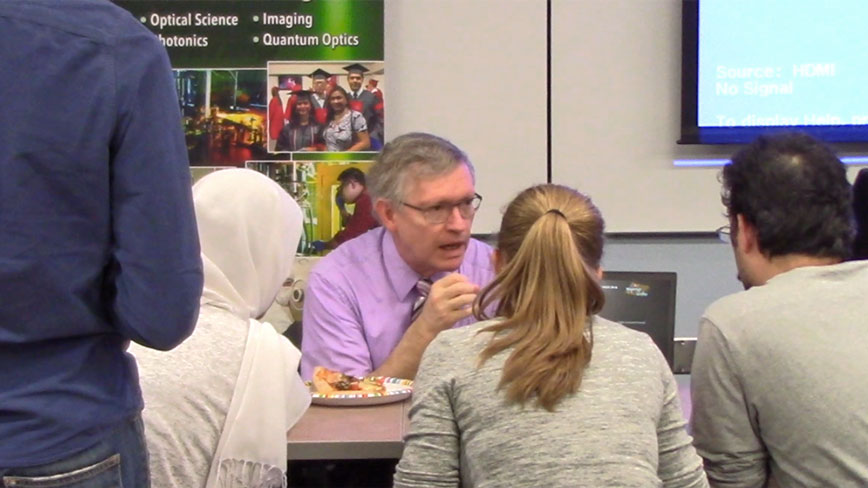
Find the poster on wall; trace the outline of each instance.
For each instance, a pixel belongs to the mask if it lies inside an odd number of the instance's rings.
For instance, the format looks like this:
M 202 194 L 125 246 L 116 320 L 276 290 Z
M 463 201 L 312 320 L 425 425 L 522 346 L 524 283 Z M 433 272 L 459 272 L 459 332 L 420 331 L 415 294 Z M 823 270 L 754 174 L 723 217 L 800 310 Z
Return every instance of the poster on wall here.
M 385 98 L 388 88 L 383 52 L 383 0 L 269 0 L 247 1 L 197 0 L 116 0 L 159 38 L 171 59 L 193 179 L 229 166 L 257 169 L 279 183 L 299 202 L 305 217 L 300 253 L 316 253 L 335 244 L 335 238 L 353 211 L 353 204 L 340 196 L 341 180 L 366 172 L 383 142 L 385 122 Z

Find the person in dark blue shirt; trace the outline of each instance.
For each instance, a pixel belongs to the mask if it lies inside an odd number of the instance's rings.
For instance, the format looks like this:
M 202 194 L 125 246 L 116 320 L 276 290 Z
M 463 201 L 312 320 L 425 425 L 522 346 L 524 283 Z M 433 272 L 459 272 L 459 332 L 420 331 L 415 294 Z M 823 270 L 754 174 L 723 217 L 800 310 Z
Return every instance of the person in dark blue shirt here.
M 166 52 L 159 40 L 128 12 L 104 0 L 0 0 L 0 200 L 0 486 L 44 486 L 27 479 L 50 476 L 51 486 L 117 486 L 148 487 L 147 455 L 141 425 L 142 400 L 135 363 L 125 351 L 130 341 L 165 351 L 179 344 L 192 332 L 197 316 L 203 277 L 191 193 L 189 169 L 172 73 Z

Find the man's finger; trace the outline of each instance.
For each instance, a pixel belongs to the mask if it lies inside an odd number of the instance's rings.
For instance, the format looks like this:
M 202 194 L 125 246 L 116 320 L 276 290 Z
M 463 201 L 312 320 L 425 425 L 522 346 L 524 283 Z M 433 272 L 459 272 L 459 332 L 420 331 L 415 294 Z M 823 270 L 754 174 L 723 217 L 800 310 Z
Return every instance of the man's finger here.
M 478 294 L 472 293 L 474 294 L 463 294 L 452 298 L 447 301 L 447 306 L 452 310 L 468 308 L 473 302 Z
M 446 299 L 450 299 L 465 294 L 477 294 L 479 290 L 479 286 L 475 284 L 467 282 L 463 282 L 457 283 L 451 285 L 446 288 L 440 290 L 437 294 Z
M 433 287 L 441 288 L 442 287 L 447 287 L 452 284 L 464 282 L 469 282 L 469 279 L 463 275 L 459 273 L 451 273 L 433 283 Z

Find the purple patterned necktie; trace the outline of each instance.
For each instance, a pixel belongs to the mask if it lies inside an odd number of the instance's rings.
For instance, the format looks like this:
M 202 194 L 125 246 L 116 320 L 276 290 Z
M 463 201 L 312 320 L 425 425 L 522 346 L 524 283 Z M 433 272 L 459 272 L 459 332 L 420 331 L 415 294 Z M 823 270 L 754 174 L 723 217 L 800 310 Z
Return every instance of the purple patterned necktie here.
M 421 279 L 416 283 L 415 288 L 419 296 L 414 302 L 411 315 L 411 323 L 416 321 L 421 313 L 425 302 L 431 289 L 432 283 L 429 279 Z

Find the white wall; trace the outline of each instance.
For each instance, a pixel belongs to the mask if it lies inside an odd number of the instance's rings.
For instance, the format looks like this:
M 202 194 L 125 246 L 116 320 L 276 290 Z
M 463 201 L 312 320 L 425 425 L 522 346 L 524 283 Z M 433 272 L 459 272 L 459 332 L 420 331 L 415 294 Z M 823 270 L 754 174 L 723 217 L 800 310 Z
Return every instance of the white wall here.
M 553 181 L 574 186 L 591 195 L 605 216 L 609 232 L 657 232 L 710 231 L 723 224 L 716 168 L 675 168 L 673 160 L 698 148 L 679 148 L 676 143 L 680 130 L 681 0 L 554 0 L 552 17 L 553 102 Z M 709 149 L 703 148 L 697 152 L 708 153 Z
M 502 207 L 519 191 L 533 183 L 546 183 L 546 0 L 385 0 L 385 57 L 390 86 L 397 87 L 384 93 L 387 113 L 386 140 L 410 131 L 426 131 L 445 137 L 463 149 L 475 165 L 477 173 L 477 191 L 485 198 L 474 223 L 473 233 L 495 233 L 499 227 Z

